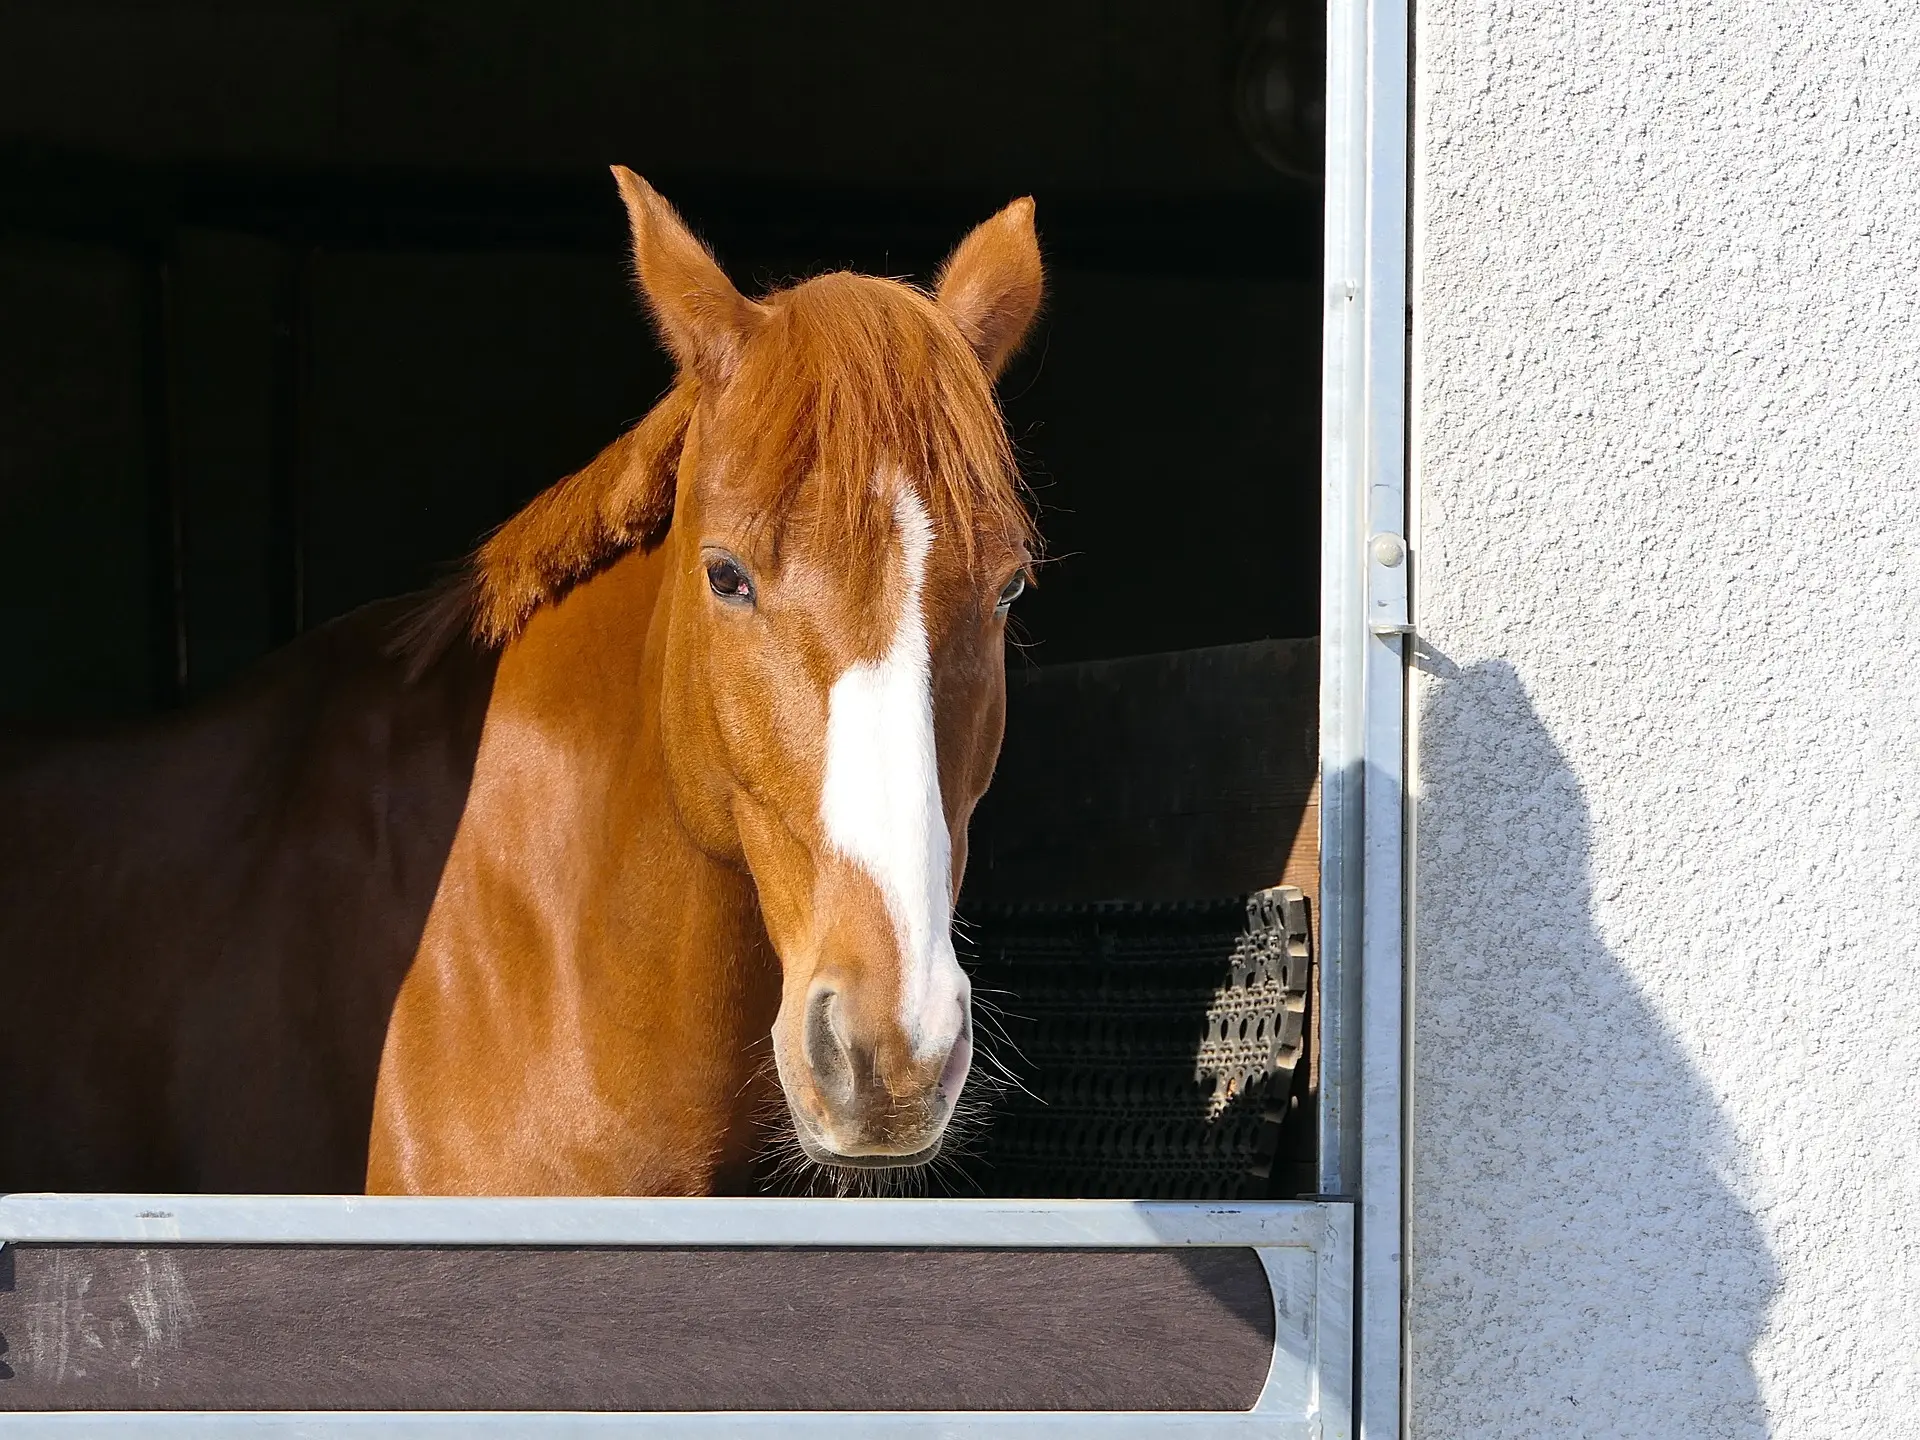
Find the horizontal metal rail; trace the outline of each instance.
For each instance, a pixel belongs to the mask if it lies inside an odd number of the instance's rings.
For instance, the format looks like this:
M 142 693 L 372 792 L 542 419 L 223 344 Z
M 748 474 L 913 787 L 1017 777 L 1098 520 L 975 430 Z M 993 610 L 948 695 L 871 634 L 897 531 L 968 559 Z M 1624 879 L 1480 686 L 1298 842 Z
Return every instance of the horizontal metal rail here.
M 767 1198 L 488 1198 L 308 1196 L 12 1194 L 0 1197 L 0 1242 L 367 1245 L 608 1245 L 1027 1248 L 1222 1246 L 1319 1248 L 1325 1237 L 1330 1207 L 1308 1202 L 1208 1203 L 1169 1202 Z
M 947 1412 L 750 1411 L 645 1413 L 372 1411 L 115 1411 L 0 1413 L 0 1437 L 131 1433 L 155 1437 L 223 1435 L 365 1437 L 715 1435 L 1062 1437 L 1081 1434 L 1334 1440 L 1350 1435 L 1352 1207 L 1345 1204 L 766 1198 L 458 1198 L 454 1197 L 17 1195 L 0 1196 L 0 1242 L 19 1245 L 582 1246 L 1139 1249 L 1239 1246 L 1255 1250 L 1266 1273 L 1274 1308 L 1274 1347 L 1267 1377 L 1252 1408 L 1244 1412 L 1007 1411 Z
M 494 1440 L 523 1436 L 551 1440 L 608 1440 L 612 1437 L 715 1437 L 741 1435 L 824 1437 L 900 1437 L 904 1440 L 934 1440 L 978 1436 L 1002 1440 L 1060 1440 L 1091 1435 L 1110 1440 L 1319 1440 L 1323 1433 L 1318 1420 L 1282 1420 L 1252 1411 L 1244 1414 L 1053 1412 L 698 1412 L 635 1414 L 564 1412 L 315 1412 L 100 1412 L 0 1416 L 0 1435 L 68 1440 L 104 1434 L 135 1434 L 155 1440 L 199 1440 L 203 1437 L 344 1437 L 361 1440 L 392 1436 L 408 1440 L 461 1440 L 472 1435 Z

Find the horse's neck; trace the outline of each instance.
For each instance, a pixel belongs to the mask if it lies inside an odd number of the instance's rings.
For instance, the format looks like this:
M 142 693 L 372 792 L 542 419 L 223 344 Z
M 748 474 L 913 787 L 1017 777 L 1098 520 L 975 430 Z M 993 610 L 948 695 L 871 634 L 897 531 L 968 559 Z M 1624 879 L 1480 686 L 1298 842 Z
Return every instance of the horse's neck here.
M 690 842 L 673 805 L 661 720 L 661 648 L 667 623 L 660 577 L 669 561 L 657 554 L 631 557 L 576 588 L 562 603 L 540 610 L 502 655 L 481 739 L 461 840 L 486 857 L 487 879 L 517 905 L 537 910 L 552 949 L 586 965 L 608 946 L 632 942 L 618 931 L 686 917 L 688 905 L 729 905 L 746 883 L 745 876 L 716 865 Z
M 708 1163 L 704 1154 L 668 1159 L 633 1137 L 633 1106 L 689 1116 L 683 1133 L 711 1137 L 720 1129 L 705 1111 L 742 1093 L 752 1041 L 765 1037 L 778 1001 L 778 978 L 748 876 L 705 855 L 681 828 L 671 796 L 658 707 L 665 615 L 657 610 L 666 555 L 633 555 L 539 612 L 501 657 L 465 811 L 415 965 L 397 1005 L 382 1070 L 372 1182 L 394 1188 L 485 1188 L 494 1183 L 627 1188 L 640 1168 Z M 407 1136 L 424 1107 L 466 1104 L 462 1094 L 521 1116 L 515 1135 L 538 1137 L 544 1166 L 555 1151 L 629 1169 L 589 1175 L 475 1172 L 473 1155 L 460 1153 L 443 1169 L 416 1170 L 410 1151 L 394 1174 L 384 1173 L 382 1125 Z M 458 1135 L 469 1121 L 441 1117 L 436 1133 Z M 676 1174 L 660 1184 L 698 1184 L 699 1178 Z M 466 1073 L 476 1055 L 485 1073 Z

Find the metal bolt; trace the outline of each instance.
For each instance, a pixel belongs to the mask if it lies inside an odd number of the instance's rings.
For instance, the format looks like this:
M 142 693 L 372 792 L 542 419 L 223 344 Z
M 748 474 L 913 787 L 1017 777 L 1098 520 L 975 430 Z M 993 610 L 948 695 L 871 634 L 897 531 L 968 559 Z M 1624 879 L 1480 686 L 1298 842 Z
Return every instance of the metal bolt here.
M 1374 535 L 1370 542 L 1370 550 L 1373 561 L 1384 567 L 1391 568 L 1399 566 L 1406 559 L 1406 548 L 1404 540 L 1397 534 L 1383 532 Z

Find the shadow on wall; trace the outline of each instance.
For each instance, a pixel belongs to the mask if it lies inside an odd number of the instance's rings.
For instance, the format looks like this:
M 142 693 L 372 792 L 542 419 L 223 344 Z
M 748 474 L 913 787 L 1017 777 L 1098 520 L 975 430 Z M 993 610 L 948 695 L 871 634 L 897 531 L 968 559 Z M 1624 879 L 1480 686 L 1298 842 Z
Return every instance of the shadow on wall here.
M 1420 749 L 1426 784 L 1419 811 L 1412 1258 L 1413 1429 L 1417 1436 L 1765 1437 L 1767 1414 L 1749 1358 L 1775 1288 L 1776 1269 L 1755 1220 L 1731 1186 L 1735 1149 L 1708 1085 L 1593 925 L 1589 817 L 1578 781 L 1505 662 L 1458 668 L 1429 651 Z

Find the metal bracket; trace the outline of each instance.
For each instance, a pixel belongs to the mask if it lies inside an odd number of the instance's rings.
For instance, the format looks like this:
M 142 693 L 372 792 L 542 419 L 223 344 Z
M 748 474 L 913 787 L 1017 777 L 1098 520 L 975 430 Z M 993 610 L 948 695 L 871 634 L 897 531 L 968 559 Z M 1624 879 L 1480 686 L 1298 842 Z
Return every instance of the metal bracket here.
M 1390 530 L 1372 534 L 1367 543 L 1367 564 L 1368 592 L 1367 621 L 1370 632 L 1377 637 L 1412 634 L 1414 630 L 1409 618 L 1408 587 L 1408 549 L 1403 536 Z

